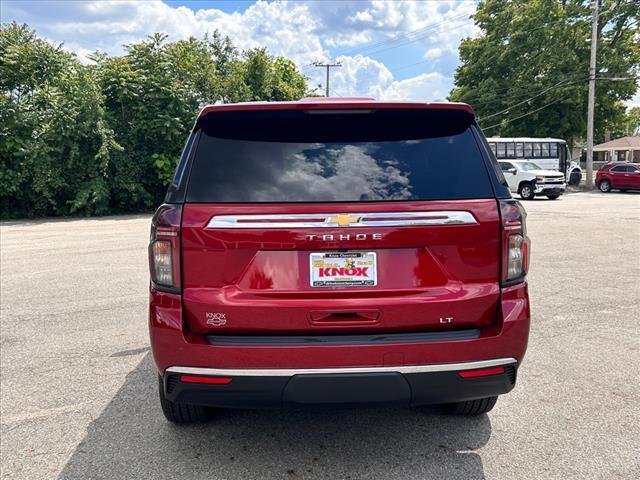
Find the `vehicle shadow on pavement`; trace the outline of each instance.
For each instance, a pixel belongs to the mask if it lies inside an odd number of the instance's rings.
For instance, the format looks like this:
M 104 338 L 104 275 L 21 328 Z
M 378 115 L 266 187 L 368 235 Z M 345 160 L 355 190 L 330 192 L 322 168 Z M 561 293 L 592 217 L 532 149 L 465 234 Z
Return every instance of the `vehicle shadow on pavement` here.
M 174 426 L 164 419 L 158 403 L 156 374 L 151 355 L 147 353 L 99 417 L 89 425 L 86 437 L 78 446 L 60 475 L 59 479 L 244 479 L 267 479 L 334 478 L 338 479 L 418 478 L 485 479 L 481 457 L 473 451 L 487 444 L 491 434 L 491 424 L 487 415 L 471 418 L 460 418 L 441 415 L 437 409 L 380 408 L 325 410 L 224 410 L 209 424 L 190 426 Z

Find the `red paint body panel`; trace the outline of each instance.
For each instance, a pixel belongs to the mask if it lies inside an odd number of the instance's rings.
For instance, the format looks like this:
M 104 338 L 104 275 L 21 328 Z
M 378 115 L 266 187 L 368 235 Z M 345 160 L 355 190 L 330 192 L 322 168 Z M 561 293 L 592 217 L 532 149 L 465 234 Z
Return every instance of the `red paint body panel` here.
M 208 345 L 203 336 L 188 332 L 184 327 L 180 295 L 151 291 L 150 298 L 150 330 L 153 355 L 160 374 L 169 366 L 185 366 L 219 368 L 315 368 L 433 364 L 461 362 L 513 357 L 520 363 L 523 359 L 527 345 L 530 321 L 530 310 L 526 282 L 515 286 L 502 289 L 500 306 L 496 323 L 482 329 L 480 338 L 472 340 L 408 344 L 324 346 L 261 346 L 233 347 Z
M 209 204 L 188 204 L 184 206 L 182 225 L 183 271 L 183 298 L 186 322 L 191 331 L 199 333 L 244 334 L 350 333 L 432 330 L 486 326 L 495 322 L 499 296 L 500 223 L 496 199 L 485 200 L 343 203 L 339 205 L 321 204 Z M 345 213 L 432 211 L 460 210 L 472 213 L 478 223 L 469 225 L 444 225 L 401 227 L 266 229 L 207 229 L 207 224 L 214 215 Z M 376 287 L 346 288 L 315 288 L 310 286 L 309 256 L 311 252 L 340 250 L 375 251 L 377 255 L 378 283 Z M 372 308 L 381 312 L 377 322 L 312 323 L 309 312 L 328 308 L 337 313 Z M 306 235 L 351 234 L 350 241 L 308 240 Z M 224 313 L 227 321 L 224 326 L 207 325 L 207 313 Z M 355 233 L 369 234 L 366 240 L 355 240 Z M 454 318 L 453 324 L 442 324 L 440 318 Z M 372 240 L 373 232 L 382 234 L 382 240 Z

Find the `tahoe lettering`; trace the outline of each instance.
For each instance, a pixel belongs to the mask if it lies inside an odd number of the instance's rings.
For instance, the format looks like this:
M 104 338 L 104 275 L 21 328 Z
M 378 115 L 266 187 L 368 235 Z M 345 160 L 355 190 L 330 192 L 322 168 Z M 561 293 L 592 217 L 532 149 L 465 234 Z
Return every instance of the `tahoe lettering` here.
M 306 235 L 305 237 L 307 241 L 321 240 L 326 241 L 331 241 L 338 240 L 343 241 L 356 240 L 360 241 L 369 239 L 370 240 L 382 240 L 382 234 L 380 233 L 368 234 L 358 233 L 356 234 L 345 234 L 335 235 L 331 234 L 317 235 Z

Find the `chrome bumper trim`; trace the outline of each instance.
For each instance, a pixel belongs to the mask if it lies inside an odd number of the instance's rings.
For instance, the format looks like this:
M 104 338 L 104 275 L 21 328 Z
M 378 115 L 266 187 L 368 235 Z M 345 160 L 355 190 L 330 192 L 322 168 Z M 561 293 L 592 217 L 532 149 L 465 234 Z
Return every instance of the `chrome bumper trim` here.
M 313 368 L 301 369 L 227 369 L 173 366 L 166 369 L 166 373 L 186 374 L 191 375 L 224 376 L 236 377 L 243 376 L 290 376 L 306 374 L 345 374 L 395 372 L 405 374 L 428 373 L 456 371 L 512 365 L 518 362 L 515 358 L 501 358 L 497 359 L 457 363 L 418 365 L 363 367 Z
M 534 189 L 536 193 L 541 192 L 547 190 L 555 190 L 559 189 L 564 191 L 566 189 L 566 185 L 567 184 L 564 183 L 560 184 L 536 184 Z

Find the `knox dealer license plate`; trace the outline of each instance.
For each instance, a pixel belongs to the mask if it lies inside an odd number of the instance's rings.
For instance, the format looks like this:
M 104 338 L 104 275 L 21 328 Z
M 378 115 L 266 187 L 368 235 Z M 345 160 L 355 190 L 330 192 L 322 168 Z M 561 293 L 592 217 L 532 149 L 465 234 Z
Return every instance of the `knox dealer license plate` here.
M 310 254 L 310 285 L 313 287 L 352 287 L 373 286 L 377 286 L 377 261 L 375 252 L 321 252 Z

